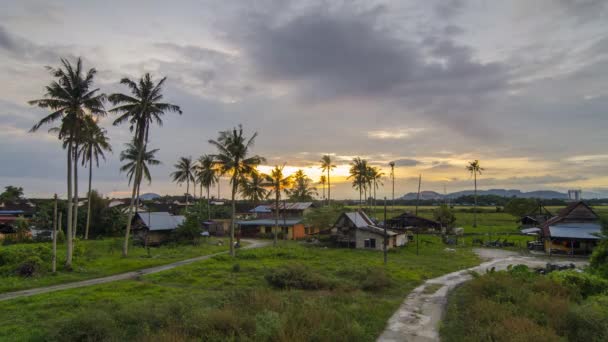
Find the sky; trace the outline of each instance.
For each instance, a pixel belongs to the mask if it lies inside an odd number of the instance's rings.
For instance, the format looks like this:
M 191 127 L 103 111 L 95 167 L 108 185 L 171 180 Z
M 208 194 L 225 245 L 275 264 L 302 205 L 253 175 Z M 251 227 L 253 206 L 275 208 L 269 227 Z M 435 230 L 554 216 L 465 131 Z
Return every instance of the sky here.
M 395 190 L 397 196 L 417 190 L 418 174 L 422 174 L 422 189 L 448 193 L 472 188 L 472 179 L 465 169 L 467 161 L 478 159 L 485 169 L 478 182 L 480 189 L 559 190 L 582 188 L 584 193 L 608 194 L 608 2 L 602 0 L 470 1 L 461 0 L 411 1 L 228 1 L 86 1 L 0 0 L 0 186 L 23 186 L 28 197 L 66 194 L 66 157 L 59 141 L 43 129 L 34 134 L 27 131 L 47 113 L 26 103 L 42 97 L 51 77 L 44 66 L 59 66 L 59 58 L 83 58 L 85 68 L 97 68 L 95 84 L 103 93 L 128 92 L 118 81 L 124 77 L 137 78 L 149 71 L 157 80 L 166 76 L 164 99 L 181 107 L 184 114 L 167 113 L 162 127 L 152 126 L 150 140 L 163 164 L 152 169 L 153 183 L 142 185 L 142 193 L 183 194 L 186 188 L 172 183 L 169 175 L 180 156 L 197 156 L 216 152 L 207 140 L 217 138 L 219 132 L 242 124 L 247 135 L 259 133 L 252 152 L 267 158 L 262 170 L 285 163 L 288 173 L 301 168 L 316 182 L 320 177 L 319 158 L 329 153 L 338 165 L 332 177 L 333 198 L 358 198 L 347 177 L 349 161 L 358 156 L 389 173 L 388 162 L 396 161 Z M 118 156 L 131 135 L 127 126 L 112 126 L 113 114 L 100 121 L 108 131 L 114 151 L 94 172 L 94 188 L 109 196 L 125 196 L 129 190 Z M 390 182 L 387 177 L 377 196 L 390 196 Z M 86 189 L 86 169 L 81 169 L 81 189 Z M 226 180 L 220 186 L 223 198 L 229 195 Z

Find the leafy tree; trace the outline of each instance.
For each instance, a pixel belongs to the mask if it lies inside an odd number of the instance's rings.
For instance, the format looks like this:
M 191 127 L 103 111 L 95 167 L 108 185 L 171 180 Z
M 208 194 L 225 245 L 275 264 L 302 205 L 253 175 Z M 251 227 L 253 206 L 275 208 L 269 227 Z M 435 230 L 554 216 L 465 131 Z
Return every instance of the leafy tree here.
M 356 156 L 350 164 L 349 175 L 346 179 L 352 179 L 352 187 L 359 191 L 359 208 L 362 204 L 362 200 L 363 192 L 367 190 L 368 178 L 368 167 L 367 160 L 362 159 Z
M 327 176 L 328 192 L 327 201 L 328 205 L 330 204 L 331 200 L 331 188 L 330 173 L 335 167 L 336 169 L 336 165 L 332 164 L 332 161 L 330 155 L 324 155 L 321 159 L 320 161 L 321 165 L 321 169 L 323 172 L 327 172 Z
M 600 235 L 601 239 L 598 245 L 594 249 L 592 255 L 590 259 L 590 266 L 593 272 L 600 274 L 603 278 L 608 278 L 608 218 L 601 218 L 602 231 Z
M 125 237 L 122 254 L 126 257 L 128 253 L 128 248 L 131 225 L 135 203 L 135 198 L 141 184 L 143 165 L 143 157 L 146 150 L 149 139 L 149 131 L 151 124 L 155 122 L 159 125 L 162 125 L 162 116 L 167 112 L 176 112 L 181 114 L 182 112 L 179 106 L 169 103 L 163 102 L 162 87 L 167 77 L 163 78 L 155 84 L 150 74 L 146 73 L 137 83 L 128 78 L 123 78 L 120 83 L 127 86 L 130 90 L 131 95 L 119 93 L 112 94 L 108 98 L 115 107 L 109 111 L 120 116 L 114 121 L 114 125 L 119 125 L 128 122 L 130 130 L 134 135 L 135 146 L 139 151 L 135 166 L 135 175 L 131 199 L 129 207 Z
M 474 160 L 474 161 L 469 162 L 466 168 L 474 179 L 474 220 L 473 227 L 477 227 L 477 174 L 481 175 L 484 168 L 481 167 L 479 162 L 478 160 Z
M 5 191 L 0 194 L 0 202 L 14 202 L 19 200 L 23 198 L 24 193 L 22 187 L 20 187 L 10 186 L 10 185 L 5 187 Z
M 273 241 L 273 246 L 277 246 L 278 236 L 278 231 L 279 229 L 278 224 L 279 220 L 280 206 L 279 207 L 282 192 L 288 193 L 288 189 L 292 186 L 293 180 L 292 176 L 285 176 L 283 173 L 284 165 L 280 166 L 276 165 L 272 170 L 268 178 L 269 183 L 271 184 L 271 189 L 269 194 L 274 194 L 275 198 L 275 225 L 273 229 L 274 240 Z
M 530 213 L 536 208 L 538 207 L 538 203 L 535 199 L 523 198 L 513 198 L 504 206 L 504 211 L 518 218 Z
M 230 232 L 230 254 L 235 257 L 234 243 L 233 245 L 236 220 L 236 213 L 235 198 L 244 177 L 252 174 L 256 169 L 265 159 L 257 155 L 250 156 L 250 151 L 254 144 L 257 133 L 254 133 L 250 138 L 244 137 L 242 126 L 239 125 L 238 128 L 221 132 L 217 140 L 209 140 L 209 143 L 216 147 L 218 151 L 213 157 L 221 174 L 226 174 L 230 175 L 230 183 L 232 187 L 231 195 L 232 205 L 232 222 Z
M 267 188 L 269 185 L 268 180 L 268 176 L 257 171 L 255 171 L 247 177 L 244 177 L 241 182 L 242 182 L 240 192 L 243 197 L 252 201 L 254 206 L 257 206 L 260 201 L 265 200 L 268 196 L 269 192 Z
M 322 207 L 309 212 L 304 216 L 304 223 L 310 226 L 315 227 L 321 230 L 325 230 L 331 228 L 338 218 L 345 210 L 343 206 L 335 204 L 334 205 Z
M 29 130 L 34 132 L 44 125 L 50 124 L 56 121 L 62 121 L 58 134 L 59 139 L 63 141 L 63 145 L 67 150 L 67 198 L 68 202 L 67 229 L 66 268 L 71 269 L 73 252 L 72 209 L 73 199 L 72 188 L 77 177 L 72 178 L 72 173 L 77 166 L 76 153 L 78 149 L 79 134 L 83 118 L 87 115 L 105 115 L 104 103 L 106 95 L 99 93 L 99 89 L 93 89 L 93 83 L 96 71 L 93 67 L 84 73 L 81 59 L 78 58 L 75 67 L 67 59 L 61 59 L 62 67 L 58 68 L 46 67 L 55 80 L 45 87 L 46 92 L 43 99 L 29 101 L 29 105 L 33 105 L 52 111 Z
M 368 167 L 368 180 L 371 184 L 371 188 L 370 192 L 374 191 L 373 192 L 373 202 L 374 208 L 376 205 L 376 191 L 380 185 L 383 185 L 382 179 L 385 174 L 378 168 L 376 167 Z
M 433 215 L 434 219 L 440 223 L 442 227 L 445 227 L 448 231 L 453 228 L 456 221 L 456 217 L 452 209 L 446 204 L 442 204 L 437 208 L 433 211 Z
M 325 175 L 321 175 L 319 180 L 319 184 L 323 185 L 322 186 L 322 201 L 324 201 L 326 197 L 325 196 L 325 186 L 327 182 L 327 179 Z
M 174 164 L 175 171 L 171 175 L 174 182 L 177 182 L 177 184 L 181 184 L 185 182 L 187 184 L 186 195 L 186 205 L 188 205 L 189 186 L 191 182 L 195 182 L 194 174 L 195 170 L 195 166 L 192 161 L 191 157 L 180 157 L 178 163 Z
M 197 215 L 187 214 L 184 222 L 176 228 L 173 234 L 174 239 L 178 242 L 183 243 L 189 243 L 195 245 L 199 244 L 201 236 L 202 230 L 199 222 L 200 222 Z
M 93 167 L 93 161 L 95 161 L 96 166 L 99 167 L 99 157 L 105 160 L 104 151 L 112 151 L 111 147 L 109 143 L 109 139 L 106 135 L 106 130 L 98 126 L 95 120 L 90 117 L 86 117 L 84 121 L 85 133 L 83 136 L 83 141 L 81 146 L 82 164 L 86 165 L 88 161 L 89 174 L 87 211 L 87 218 L 84 239 L 88 239 L 91 220 L 92 171 Z
M 202 188 L 205 187 L 207 192 L 207 203 L 208 219 L 211 219 L 210 194 L 210 190 L 211 186 L 219 182 L 217 170 L 215 166 L 215 162 L 212 156 L 208 155 L 204 155 L 199 157 L 195 172 L 195 176 L 200 184 L 201 190 L 201 198 L 202 196 Z
M 137 145 L 136 141 L 125 144 L 125 149 L 120 154 L 120 161 L 126 161 L 128 162 L 120 167 L 120 172 L 127 172 L 128 184 L 130 184 L 136 171 L 137 165 L 137 160 L 139 156 L 140 149 Z M 152 180 L 149 168 L 148 166 L 154 166 L 162 164 L 159 160 L 155 159 L 155 155 L 160 149 L 154 149 L 149 151 L 143 151 L 141 167 L 142 165 L 142 176 L 150 185 Z M 139 196 L 139 191 L 137 195 Z
M 296 171 L 292 177 L 293 181 L 292 187 L 287 192 L 289 196 L 290 201 L 299 202 L 308 202 L 313 201 L 313 196 L 317 194 L 316 188 L 312 186 L 312 180 L 304 172 L 300 169 Z

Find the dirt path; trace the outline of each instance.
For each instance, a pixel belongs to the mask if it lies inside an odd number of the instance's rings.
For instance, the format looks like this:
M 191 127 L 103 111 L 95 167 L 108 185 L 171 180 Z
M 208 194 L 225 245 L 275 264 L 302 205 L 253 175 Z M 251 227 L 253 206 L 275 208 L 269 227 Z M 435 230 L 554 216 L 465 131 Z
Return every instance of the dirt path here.
M 394 341 L 413 341 L 418 342 L 439 341 L 438 329 L 447 303 L 448 292 L 462 283 L 471 279 L 469 272 L 473 271 L 483 273 L 492 268 L 499 270 L 505 269 L 512 264 L 524 264 L 530 267 L 544 267 L 548 261 L 559 264 L 568 264 L 573 263 L 579 267 L 586 265 L 588 261 L 579 259 L 556 259 L 550 260 L 545 257 L 536 257 L 522 256 L 514 252 L 495 249 L 487 249 L 482 248 L 473 250 L 486 261 L 479 265 L 468 269 L 447 274 L 440 277 L 428 280 L 423 284 L 412 291 L 398 309 L 389 320 L 386 328 L 377 341 L 385 342 Z
M 63 290 L 107 283 L 117 281 L 137 278 L 144 275 L 156 273 L 175 268 L 179 266 L 190 264 L 199 261 L 209 259 L 218 255 L 226 254 L 230 251 L 225 251 L 217 253 L 205 255 L 168 264 L 109 276 L 81 281 L 50 286 L 5 293 L 0 294 L 0 301 L 3 301 L 12 299 Z M 256 240 L 241 240 L 249 244 L 241 249 L 248 249 L 264 247 L 270 244 L 269 242 Z

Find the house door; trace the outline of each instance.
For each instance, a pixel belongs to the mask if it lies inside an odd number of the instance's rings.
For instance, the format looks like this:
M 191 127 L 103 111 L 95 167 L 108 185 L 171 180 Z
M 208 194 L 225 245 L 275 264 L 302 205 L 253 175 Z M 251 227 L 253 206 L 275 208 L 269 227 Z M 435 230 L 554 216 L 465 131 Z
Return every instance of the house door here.
M 377 248 L 376 247 L 376 239 L 370 239 L 369 242 L 369 247 L 373 249 Z

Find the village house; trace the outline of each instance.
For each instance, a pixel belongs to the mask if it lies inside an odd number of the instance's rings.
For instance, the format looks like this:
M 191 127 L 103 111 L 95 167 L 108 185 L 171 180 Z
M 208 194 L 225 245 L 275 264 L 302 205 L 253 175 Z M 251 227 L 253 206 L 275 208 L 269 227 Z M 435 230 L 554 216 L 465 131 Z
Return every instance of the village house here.
M 310 212 L 316 207 L 313 202 L 296 202 L 292 203 L 286 202 L 280 202 L 278 206 L 279 212 L 279 216 L 282 217 L 292 218 L 299 217 L 301 218 Z M 276 207 L 277 207 L 274 203 L 268 206 L 268 207 L 272 212 L 270 216 L 276 215 Z
M 406 212 L 402 214 L 387 220 L 386 225 L 390 228 L 394 230 L 434 230 L 441 231 L 441 223 L 436 221 L 415 215 L 409 212 Z
M 169 240 L 173 231 L 185 221 L 185 216 L 173 215 L 168 212 L 138 212 L 133 218 L 132 223 L 134 238 L 146 246 L 150 246 L 159 245 Z
M 539 202 L 536 208 L 520 218 L 518 222 L 520 223 L 520 228 L 527 228 L 538 227 L 553 216 L 551 212 L 548 210 Z
M 349 248 L 358 248 L 383 250 L 385 234 L 384 228 L 379 227 L 362 211 L 342 213 L 338 218 L 332 229 L 332 236 L 338 245 Z M 407 238 L 404 232 L 393 231 L 392 229 L 387 229 L 386 235 L 387 241 L 387 250 L 399 246 L 404 246 L 407 242 Z
M 557 215 L 544 222 L 540 227 L 540 233 L 544 244 L 545 252 L 552 254 L 581 254 L 585 255 L 590 254 L 592 250 L 600 240 L 601 226 L 598 215 L 585 202 L 580 201 L 571 203 L 565 208 L 560 211 Z
M 240 233 L 242 237 L 264 237 L 262 236 L 271 237 L 274 233 L 275 219 L 267 218 L 265 219 L 259 219 L 244 221 L 238 221 L 237 224 L 240 229 Z M 278 231 L 284 240 L 295 240 L 304 238 L 307 236 L 305 227 L 302 218 L 280 218 L 278 221 Z

